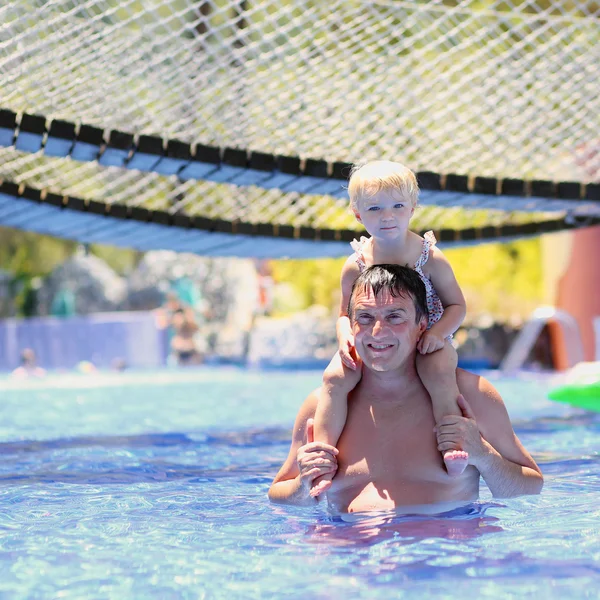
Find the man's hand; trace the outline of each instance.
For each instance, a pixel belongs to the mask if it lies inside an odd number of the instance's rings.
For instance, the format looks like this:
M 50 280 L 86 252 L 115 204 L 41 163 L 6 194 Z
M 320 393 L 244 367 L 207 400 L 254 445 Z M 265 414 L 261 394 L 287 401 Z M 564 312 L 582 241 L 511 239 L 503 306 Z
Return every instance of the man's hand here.
M 486 453 L 485 444 L 477 425 L 474 415 L 471 408 L 463 396 L 459 395 L 457 398 L 457 402 L 464 416 L 448 416 L 443 418 L 436 426 L 433 431 L 437 434 L 438 450 L 443 452 L 460 448 L 469 454 L 469 464 L 476 466 L 477 459 L 481 457 Z
M 357 365 L 360 359 L 357 359 L 354 344 L 354 337 L 351 335 L 342 337 L 339 341 L 339 347 L 338 351 L 343 364 L 347 367 L 353 370 L 357 370 Z
M 436 334 L 433 330 L 426 330 L 422 335 L 417 344 L 417 349 L 419 353 L 425 355 L 434 352 L 443 348 L 445 343 L 445 339 Z
M 300 474 L 300 478 L 303 486 L 308 493 L 312 489 L 314 480 L 323 475 L 330 474 L 334 474 L 337 470 L 338 466 L 336 457 L 339 451 L 335 447 L 323 442 L 314 442 L 314 419 L 308 419 L 307 424 L 307 443 L 299 448 L 297 452 L 297 463 Z

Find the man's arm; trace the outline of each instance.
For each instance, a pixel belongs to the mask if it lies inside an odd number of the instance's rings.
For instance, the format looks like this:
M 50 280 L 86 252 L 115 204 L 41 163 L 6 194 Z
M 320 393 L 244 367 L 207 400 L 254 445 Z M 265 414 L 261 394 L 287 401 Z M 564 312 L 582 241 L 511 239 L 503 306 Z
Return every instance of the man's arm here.
M 318 400 L 318 389 L 310 394 L 301 407 L 295 421 L 290 449 L 288 456 L 272 483 L 268 493 L 269 500 L 275 503 L 310 506 L 318 503 L 318 498 L 310 496 L 310 490 L 315 479 L 327 473 L 335 473 L 337 466 L 336 456 L 338 452 L 336 448 L 322 442 L 314 442 L 313 429 L 313 420 Z
M 543 477 L 540 469 L 515 434 L 503 401 L 497 390 L 485 379 L 463 371 L 457 371 L 459 386 L 464 395 L 458 401 L 465 417 L 446 417 L 437 428 L 439 447 L 441 451 L 455 447 L 455 443 L 460 440 L 461 447 L 469 453 L 469 463 L 477 468 L 495 497 L 511 497 L 530 494 L 539 494 L 543 485 Z

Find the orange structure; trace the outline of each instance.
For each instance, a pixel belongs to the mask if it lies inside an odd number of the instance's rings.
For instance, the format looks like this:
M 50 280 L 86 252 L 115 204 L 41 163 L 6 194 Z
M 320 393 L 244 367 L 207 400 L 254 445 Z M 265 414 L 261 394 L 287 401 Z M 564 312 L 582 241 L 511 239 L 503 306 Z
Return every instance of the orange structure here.
M 546 268 L 546 289 L 554 288 L 553 298 L 548 298 L 556 307 L 570 313 L 577 320 L 583 346 L 584 360 L 589 361 L 600 360 L 600 227 L 592 227 L 573 232 L 549 236 L 544 241 L 544 249 Z M 566 355 L 564 333 L 556 323 L 549 324 L 555 368 L 562 369 L 570 367 Z

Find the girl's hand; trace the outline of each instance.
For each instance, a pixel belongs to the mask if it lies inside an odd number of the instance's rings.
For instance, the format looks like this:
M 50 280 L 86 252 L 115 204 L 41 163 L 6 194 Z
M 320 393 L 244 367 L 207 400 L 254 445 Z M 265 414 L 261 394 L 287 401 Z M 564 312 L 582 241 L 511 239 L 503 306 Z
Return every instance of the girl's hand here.
M 445 343 L 445 339 L 436 334 L 432 330 L 428 330 L 423 333 L 417 345 L 417 349 L 422 355 L 432 353 L 443 348 Z
M 330 474 L 334 475 L 338 468 L 337 459 L 338 450 L 334 446 L 321 442 L 314 442 L 314 420 L 310 418 L 307 422 L 307 443 L 300 447 L 297 452 L 297 462 L 301 483 L 307 495 L 313 487 L 314 480 L 324 475 Z
M 357 361 L 355 357 L 356 355 L 354 345 L 354 337 L 350 335 L 347 337 L 340 340 L 339 350 L 338 351 L 341 359 L 344 365 L 352 370 L 357 370 Z

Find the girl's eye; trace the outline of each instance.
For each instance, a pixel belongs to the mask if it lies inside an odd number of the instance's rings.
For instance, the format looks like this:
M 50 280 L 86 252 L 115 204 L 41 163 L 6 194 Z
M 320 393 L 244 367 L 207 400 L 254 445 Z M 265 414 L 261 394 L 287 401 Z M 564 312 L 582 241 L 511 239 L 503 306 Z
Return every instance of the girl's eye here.
M 394 205 L 394 208 L 403 208 L 404 206 L 404 204 L 400 203 Z
M 369 211 L 375 211 L 379 210 L 379 207 L 377 206 L 372 206 L 367 209 Z

